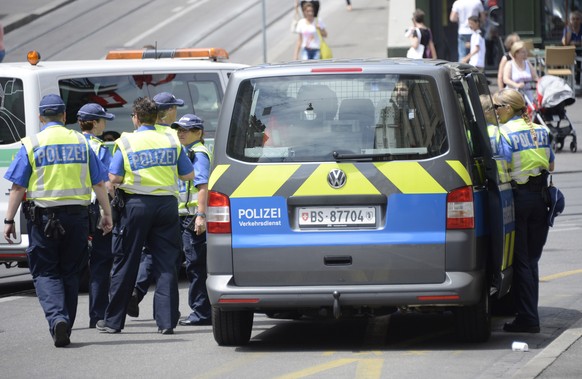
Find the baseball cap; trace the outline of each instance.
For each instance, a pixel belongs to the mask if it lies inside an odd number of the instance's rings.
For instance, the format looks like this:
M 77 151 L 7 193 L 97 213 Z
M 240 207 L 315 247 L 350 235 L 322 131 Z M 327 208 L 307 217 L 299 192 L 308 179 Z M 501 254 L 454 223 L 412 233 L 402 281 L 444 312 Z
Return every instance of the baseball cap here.
M 181 99 L 176 98 L 173 94 L 166 92 L 161 92 L 153 97 L 154 102 L 155 102 L 159 109 L 166 109 L 171 107 L 172 106 L 183 106 L 185 102 Z
M 52 116 L 64 113 L 66 109 L 66 107 L 62 99 L 59 95 L 53 94 L 46 94 L 41 100 L 39 104 L 39 111 L 40 115 L 45 116 Z
M 199 117 L 193 114 L 187 114 L 183 116 L 179 120 L 171 124 L 171 126 L 174 129 L 180 128 L 189 129 L 204 129 L 203 120 Z
M 553 227 L 555 217 L 556 217 L 562 213 L 565 207 L 565 198 L 563 194 L 559 189 L 554 186 L 548 187 L 548 192 L 550 199 L 550 206 L 548 214 L 548 219 L 547 219 L 549 227 Z
M 89 121 L 101 119 L 113 120 L 116 117 L 112 114 L 106 112 L 104 108 L 100 105 L 95 103 L 88 103 L 80 108 L 77 114 L 77 118 L 82 121 Z

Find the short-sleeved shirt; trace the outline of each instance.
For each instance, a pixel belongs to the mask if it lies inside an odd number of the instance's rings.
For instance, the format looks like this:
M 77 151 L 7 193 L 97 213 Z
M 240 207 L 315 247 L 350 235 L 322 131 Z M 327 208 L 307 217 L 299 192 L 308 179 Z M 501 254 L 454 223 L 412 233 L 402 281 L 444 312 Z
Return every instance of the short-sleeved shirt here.
M 483 5 L 480 0 L 456 0 L 452 6 L 452 10 L 458 14 L 458 33 L 467 35 L 472 34 L 472 31 L 468 24 L 468 17 L 475 16 L 479 17 L 479 14 L 485 11 Z
M 124 161 L 123 156 L 119 148 L 114 154 L 109 167 L 109 173 L 119 176 L 125 176 Z M 186 151 L 182 148 L 179 155 L 177 165 L 179 175 L 186 175 L 192 172 L 192 163 L 189 159 Z M 148 130 L 156 130 L 154 126 L 142 125 L 135 132 L 142 132 Z
M 476 67 L 483 68 L 485 67 L 485 57 L 486 47 L 484 39 L 479 32 L 480 31 L 476 31 L 472 33 L 470 43 L 470 50 L 471 52 L 475 51 L 477 46 L 479 46 L 479 52 L 471 56 L 469 63 L 470 64 Z
M 28 159 L 28 154 L 23 144 L 4 176 L 5 179 L 23 187 L 28 188 L 30 178 L 32 174 L 32 167 Z M 92 186 L 95 185 L 102 181 L 107 181 L 108 179 L 106 167 L 101 162 L 95 154 L 93 150 L 89 149 L 89 167 Z M 55 122 L 49 122 L 40 129 L 43 130 L 49 127 L 58 125 L 63 126 L 62 124 Z
M 315 49 L 320 49 L 320 41 L 315 24 L 316 22 L 320 29 L 325 29 L 325 25 L 321 19 L 315 19 L 313 23 L 309 24 L 305 18 L 303 18 L 298 21 L 296 29 L 296 33 L 301 34 L 302 36 L 302 48 Z

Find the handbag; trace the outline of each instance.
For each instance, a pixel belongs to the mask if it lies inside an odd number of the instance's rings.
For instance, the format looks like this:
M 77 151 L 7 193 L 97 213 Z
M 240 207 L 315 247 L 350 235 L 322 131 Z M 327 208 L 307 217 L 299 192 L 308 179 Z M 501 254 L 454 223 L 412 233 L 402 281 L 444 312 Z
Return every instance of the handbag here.
M 320 53 L 321 59 L 329 59 L 333 58 L 332 50 L 331 49 L 322 36 L 320 32 L 319 28 L 316 27 L 317 32 L 320 42 Z
M 421 39 L 421 34 L 417 27 L 414 31 L 416 34 L 419 42 L 417 47 L 415 48 L 411 46 L 407 52 L 406 58 L 416 59 L 421 59 L 425 56 L 424 55 L 425 46 L 420 43 Z

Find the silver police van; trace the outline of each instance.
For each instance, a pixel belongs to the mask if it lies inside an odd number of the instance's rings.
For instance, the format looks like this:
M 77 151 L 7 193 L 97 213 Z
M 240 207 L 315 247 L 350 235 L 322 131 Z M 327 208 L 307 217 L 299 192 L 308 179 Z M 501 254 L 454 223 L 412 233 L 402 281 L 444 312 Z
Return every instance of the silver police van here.
M 81 106 L 90 102 L 98 103 L 116 116 L 114 121 L 108 121 L 106 132 L 121 132 L 134 130 L 130 115 L 133 101 L 139 96 L 151 96 L 166 91 L 185 101 L 185 106 L 178 109 L 179 114 L 195 113 L 205 120 L 205 135 L 210 145 L 217 126 L 219 113 L 225 88 L 230 74 L 244 65 L 227 62 L 228 54 L 225 50 L 218 48 L 166 50 L 146 49 L 124 51 L 111 51 L 106 60 L 42 61 L 36 51 L 29 52 L 28 62 L 4 63 L 0 66 L 0 184 L 2 188 L 2 196 L 0 200 L 0 218 L 6 211 L 11 183 L 2 177 L 21 146 L 20 139 L 39 131 L 38 105 L 41 97 L 49 93 L 60 94 L 66 103 L 67 127 L 79 130 L 76 115 Z M 17 235 L 15 244 L 9 244 L 4 238 L 0 238 L 0 262 L 9 267 L 27 265 L 26 250 L 28 243 L 25 220 L 21 213 L 16 215 Z
M 446 62 L 399 59 L 311 61 L 252 67 L 235 71 L 229 81 L 217 127 L 207 212 L 208 230 L 208 290 L 213 310 L 213 333 L 219 345 L 241 345 L 249 342 L 255 312 L 274 317 L 304 317 L 333 318 L 388 314 L 400 310 L 434 310 L 455 312 L 458 336 L 465 341 L 486 341 L 490 335 L 491 301 L 502 297 L 510 291 L 515 230 L 511 186 L 488 132 L 498 128 L 486 78 L 472 66 Z

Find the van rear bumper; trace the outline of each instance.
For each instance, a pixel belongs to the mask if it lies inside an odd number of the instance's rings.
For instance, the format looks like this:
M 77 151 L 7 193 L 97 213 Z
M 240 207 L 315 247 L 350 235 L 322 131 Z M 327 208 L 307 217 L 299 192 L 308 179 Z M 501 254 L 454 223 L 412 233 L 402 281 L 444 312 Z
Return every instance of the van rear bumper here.
M 403 285 L 348 285 L 257 287 L 236 287 L 232 275 L 208 275 L 207 286 L 210 299 L 212 305 L 225 310 L 252 310 L 257 311 L 278 309 L 315 308 L 332 306 L 334 302 L 334 292 L 339 293 L 339 302 L 341 307 L 368 307 L 372 308 L 390 306 L 458 306 L 475 304 L 480 300 L 485 279 L 484 272 L 477 271 L 473 272 L 447 272 L 445 281 L 437 284 Z

